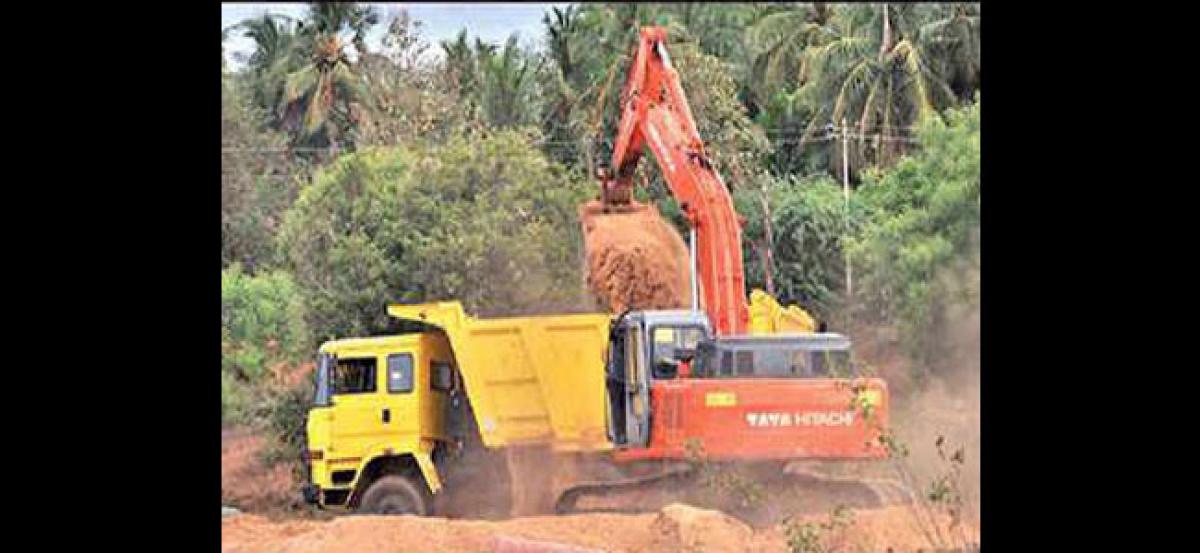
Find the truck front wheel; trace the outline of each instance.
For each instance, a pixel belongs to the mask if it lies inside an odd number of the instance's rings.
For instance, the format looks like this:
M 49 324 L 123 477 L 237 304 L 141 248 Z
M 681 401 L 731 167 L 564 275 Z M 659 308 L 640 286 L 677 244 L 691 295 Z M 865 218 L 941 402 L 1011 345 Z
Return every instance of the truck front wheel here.
M 428 503 L 425 496 L 413 481 L 409 478 L 397 475 L 388 475 L 379 478 L 369 486 L 363 495 L 358 510 L 363 513 L 387 515 L 410 514 L 425 517 L 428 513 Z

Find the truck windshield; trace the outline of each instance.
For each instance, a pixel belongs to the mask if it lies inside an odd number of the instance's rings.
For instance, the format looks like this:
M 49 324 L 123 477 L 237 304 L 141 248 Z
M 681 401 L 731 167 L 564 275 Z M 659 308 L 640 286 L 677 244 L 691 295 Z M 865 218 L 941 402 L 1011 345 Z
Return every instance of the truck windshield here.
M 335 362 L 335 357 L 327 353 L 320 353 L 318 357 L 316 371 L 316 388 L 314 400 L 314 406 L 319 407 L 325 407 L 330 405 L 331 390 L 329 377 L 331 370 Z

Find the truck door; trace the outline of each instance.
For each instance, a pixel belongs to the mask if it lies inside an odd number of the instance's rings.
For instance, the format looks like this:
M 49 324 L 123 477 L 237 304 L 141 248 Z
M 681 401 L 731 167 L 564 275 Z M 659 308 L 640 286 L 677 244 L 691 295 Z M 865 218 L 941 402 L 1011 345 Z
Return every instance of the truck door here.
M 382 429 L 381 411 L 386 407 L 379 383 L 383 376 L 379 368 L 379 359 L 375 356 L 358 357 L 338 357 L 330 378 L 333 414 L 332 434 L 336 444 L 346 450 L 332 453 L 335 457 L 360 455 L 361 450 L 377 439 Z

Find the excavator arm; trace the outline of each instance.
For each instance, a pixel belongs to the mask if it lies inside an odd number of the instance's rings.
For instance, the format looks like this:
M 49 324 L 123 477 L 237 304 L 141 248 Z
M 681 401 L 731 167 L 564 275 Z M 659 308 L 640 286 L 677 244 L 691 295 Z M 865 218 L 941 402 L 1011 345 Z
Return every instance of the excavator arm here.
M 701 287 L 702 304 L 718 335 L 744 335 L 750 323 L 750 310 L 746 302 L 740 224 L 728 189 L 713 167 L 700 136 L 678 76 L 665 49 L 666 29 L 662 27 L 647 27 L 642 29 L 639 43 L 621 99 L 622 113 L 610 166 L 611 173 L 602 173 L 602 201 L 606 210 L 618 210 L 632 202 L 632 177 L 644 147 L 648 147 L 660 166 L 664 179 L 696 233 L 697 272 Z

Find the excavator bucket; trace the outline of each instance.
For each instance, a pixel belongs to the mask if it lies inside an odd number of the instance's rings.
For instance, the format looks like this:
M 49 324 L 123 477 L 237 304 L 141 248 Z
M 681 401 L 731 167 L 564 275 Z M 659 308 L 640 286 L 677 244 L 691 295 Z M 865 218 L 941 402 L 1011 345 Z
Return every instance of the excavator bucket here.
M 654 206 L 633 201 L 620 207 L 605 207 L 600 201 L 592 200 L 577 207 L 585 246 L 587 284 L 589 288 L 610 311 L 619 312 L 629 309 L 663 309 L 686 308 L 690 301 L 688 248 L 679 233 L 662 217 Z

